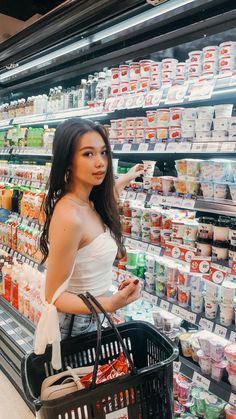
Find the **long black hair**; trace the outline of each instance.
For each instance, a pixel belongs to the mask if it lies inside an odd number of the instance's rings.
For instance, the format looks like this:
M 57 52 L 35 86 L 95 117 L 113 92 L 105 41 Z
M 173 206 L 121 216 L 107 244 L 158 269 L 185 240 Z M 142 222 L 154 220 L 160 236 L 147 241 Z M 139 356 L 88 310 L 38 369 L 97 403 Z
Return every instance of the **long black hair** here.
M 48 243 L 49 232 L 49 228 L 54 209 L 56 204 L 68 191 L 68 171 L 71 165 L 81 136 L 88 132 L 96 132 L 101 135 L 106 146 L 108 158 L 108 166 L 105 178 L 101 184 L 93 187 L 89 198 L 93 203 L 96 210 L 99 214 L 104 222 L 109 228 L 113 237 L 117 244 L 120 255 L 124 255 L 124 249 L 122 241 L 121 228 L 119 217 L 118 208 L 114 193 L 114 184 L 112 162 L 111 150 L 108 138 L 104 128 L 100 125 L 93 123 L 92 121 L 80 118 L 72 118 L 62 123 L 57 127 L 53 143 L 53 157 L 51 170 L 48 183 L 48 191 L 43 205 L 46 217 L 42 233 L 40 239 L 40 249 L 43 255 L 42 263 L 46 262 L 49 252 Z

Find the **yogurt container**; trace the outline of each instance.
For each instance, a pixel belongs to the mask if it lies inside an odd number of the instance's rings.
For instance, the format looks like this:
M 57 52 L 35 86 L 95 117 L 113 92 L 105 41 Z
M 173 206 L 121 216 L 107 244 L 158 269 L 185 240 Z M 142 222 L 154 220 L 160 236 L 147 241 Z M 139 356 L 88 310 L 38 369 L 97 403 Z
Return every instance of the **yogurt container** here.
M 129 65 L 120 65 L 119 68 L 120 82 L 129 82 Z
M 179 285 L 178 287 L 177 296 L 178 304 L 183 307 L 187 307 L 189 305 L 190 297 L 190 288 L 186 287 L 182 285 Z
M 151 69 L 151 66 L 153 62 L 152 60 L 141 60 L 140 63 L 140 74 L 141 78 L 149 78 Z
M 203 256 L 206 257 L 210 257 L 212 253 L 212 240 L 207 238 L 203 238 L 199 237 L 197 240 L 196 245 L 197 251 L 197 255 Z
M 160 109 L 158 110 L 157 111 L 157 126 L 160 127 L 168 127 L 169 125 L 169 109 Z
M 236 42 L 234 41 L 228 41 L 221 43 L 219 46 L 219 55 L 221 56 L 225 56 L 235 54 L 236 50 Z
M 184 222 L 181 220 L 172 220 L 171 227 L 172 225 L 172 237 L 175 238 L 175 237 L 178 238 L 183 236 L 184 228 Z
M 203 107 L 198 107 L 196 108 L 198 117 L 200 119 L 212 119 L 214 114 L 214 106 L 201 106 Z
M 135 119 L 135 126 L 137 129 L 140 128 L 145 128 L 147 125 L 147 119 L 144 117 L 138 117 L 136 118 Z
M 204 61 L 203 64 L 203 72 L 204 74 L 208 72 L 212 72 L 216 73 L 218 68 L 218 62 L 214 60 L 210 60 L 208 61 Z
M 225 408 L 226 419 L 236 419 L 236 407 L 232 406 L 233 405 L 228 404 Z
M 191 178 L 195 178 L 195 179 L 199 177 L 200 171 L 200 164 L 201 160 L 197 159 L 187 159 L 187 176 Z
M 231 244 L 230 243 L 229 250 L 229 254 L 228 258 L 229 256 L 228 264 L 229 262 L 229 267 L 232 268 L 233 262 L 234 261 L 236 261 L 236 246 Z
M 229 118 L 229 130 L 234 130 L 235 132 L 236 128 L 236 117 L 233 117 L 233 116 Z
M 167 140 L 169 136 L 169 129 L 166 127 L 158 127 L 157 130 L 157 139 L 160 140 Z
M 230 224 L 229 231 L 229 236 L 230 244 L 234 246 L 236 246 L 236 222 L 231 221 L 233 222 Z
M 199 191 L 199 182 L 196 181 L 192 179 L 186 178 L 188 179 L 184 182 L 186 183 L 187 193 L 191 194 L 192 195 L 197 195 Z
M 201 51 L 192 51 L 187 55 L 189 55 L 189 59 L 191 63 L 200 63 L 202 62 L 203 52 Z
M 118 85 L 120 80 L 119 77 L 120 79 L 120 69 L 118 68 L 113 68 L 111 69 L 112 77 L 111 75 L 112 80 L 112 84 Z
M 147 116 L 147 126 L 151 128 L 156 128 L 157 126 L 157 112 L 155 111 L 148 111 L 146 112 Z
M 182 130 L 189 131 L 193 131 L 194 133 L 195 129 L 195 121 L 194 119 L 190 120 L 189 120 L 186 119 L 181 121 L 181 126 Z
M 208 118 L 202 119 L 198 118 L 195 125 L 196 131 L 209 131 L 211 130 L 212 122 L 212 118 Z
M 214 194 L 214 186 L 212 182 L 210 181 L 201 181 L 201 190 L 204 198 L 207 199 L 213 198 Z
M 136 122 L 135 118 L 126 118 L 126 129 L 134 129 L 136 126 Z
M 215 118 L 230 118 L 232 116 L 233 104 L 219 104 L 221 105 L 216 105 L 214 106 L 215 114 Z
M 175 162 L 175 166 L 179 177 L 180 176 L 186 176 L 187 174 L 187 160 L 185 159 L 180 159 L 182 160 L 176 160 Z M 236 175 L 236 161 L 235 163 L 235 177 Z
M 175 70 L 178 63 L 178 60 L 176 59 L 166 58 L 168 59 L 163 59 L 162 62 L 162 69 L 165 70 L 173 70 L 173 69 Z
M 145 138 L 151 142 L 156 140 L 157 136 L 157 132 L 156 128 L 146 128 L 145 131 Z
M 206 300 L 205 298 L 205 315 L 207 319 L 215 319 L 217 313 L 218 307 L 218 302 L 214 300 Z
M 235 283 L 227 280 L 226 280 L 222 283 L 221 288 L 221 303 L 225 304 L 232 307 L 234 299 L 235 295 L 235 291 L 236 287 Z
M 210 356 L 214 362 L 221 362 L 224 358 L 224 350 L 227 344 L 227 341 L 221 338 L 210 339 Z
M 194 221 L 195 220 L 191 220 L 187 221 L 187 219 L 184 223 L 184 228 L 183 239 L 186 240 L 195 241 L 197 237 L 198 226 L 198 222 Z
M 199 238 L 204 239 L 212 239 L 213 237 L 213 225 L 215 221 L 214 218 L 208 217 L 203 217 L 205 216 L 201 217 L 200 217 L 198 221 L 198 240 Z
M 182 120 L 195 120 L 197 117 L 197 112 L 196 108 L 184 108 L 182 111 Z
M 178 63 L 176 67 L 176 76 L 179 77 L 183 77 L 185 76 L 186 68 L 186 63 L 184 62 L 180 63 Z
M 186 181 L 184 180 L 185 179 L 175 178 L 174 182 L 175 190 L 177 193 L 181 193 L 186 194 L 187 192 L 187 188 Z
M 211 377 L 215 380 L 219 382 L 222 380 L 223 373 L 227 365 L 227 361 L 223 361 L 223 360 L 220 362 L 212 362 Z
M 229 118 L 226 118 L 223 117 L 219 118 L 213 119 L 213 124 L 214 130 L 219 131 L 217 130 L 224 131 L 228 131 L 229 123 Z
M 228 139 L 228 131 L 222 130 L 213 130 L 212 133 L 212 141 L 222 141 L 226 142 Z
M 231 168 L 230 164 L 228 160 L 219 159 L 217 160 L 213 160 L 214 164 L 214 181 L 217 182 L 223 182 L 230 181 L 231 179 Z
M 202 64 L 200 63 L 190 63 L 188 66 L 188 70 L 187 70 L 189 74 L 200 76 L 202 73 Z
M 207 142 L 211 141 L 211 131 L 196 131 L 196 141 L 203 142 Z
M 231 325 L 234 317 L 234 310 L 233 306 L 231 306 L 227 304 L 221 303 L 220 306 L 220 322 L 222 325 L 227 327 Z
M 179 108 L 175 107 L 177 108 L 170 108 L 169 111 L 169 120 L 170 126 L 181 126 L 182 112 L 183 108 Z
M 212 60 L 217 61 L 218 59 L 219 51 L 219 47 L 217 46 L 208 46 L 204 48 L 203 49 L 203 60 L 206 61 L 210 61 Z
M 170 126 L 169 131 L 169 138 L 172 139 L 180 139 L 181 137 L 181 128 L 178 126 Z
M 213 241 L 212 248 L 212 260 L 213 262 L 222 261 L 226 261 L 228 258 L 228 249 L 229 247 L 228 242 L 220 241 Z
M 191 294 L 191 311 L 198 314 L 203 312 L 203 308 L 204 300 L 202 294 L 198 294 L 194 295 Z
M 225 71 L 226 70 L 230 71 L 234 71 L 235 69 L 236 60 L 235 59 L 235 55 L 227 55 L 229 56 L 224 56 L 219 59 L 219 68 L 221 73 Z
M 194 129 L 193 131 L 188 130 L 190 131 L 182 130 L 182 140 L 192 141 L 190 142 L 194 141 L 195 137 L 195 133 Z
M 130 79 L 131 80 L 138 80 L 140 77 L 140 64 L 138 63 L 130 63 L 129 67 Z
M 211 361 L 210 357 L 209 357 L 201 350 L 200 349 L 197 353 L 197 355 L 199 359 L 199 363 L 202 373 L 207 375 L 211 374 Z
M 191 346 L 191 340 L 192 334 L 190 333 L 184 333 L 179 336 L 182 351 L 183 355 L 183 356 L 187 357 L 191 357 L 192 353 Z
M 226 346 L 224 350 L 224 352 L 228 362 L 230 363 L 235 370 L 236 372 L 236 343 L 232 343 L 232 344 Z
M 217 200 L 226 199 L 227 195 L 227 183 L 223 182 L 215 182 L 214 185 L 214 199 Z
M 213 233 L 213 239 L 218 241 L 222 241 L 224 242 L 228 241 L 229 233 L 229 221 L 226 219 L 220 219 L 214 222 Z
M 200 163 L 200 180 L 207 181 L 209 181 L 213 179 L 213 165 L 214 165 L 212 161 L 208 160 L 202 160 Z
M 232 387 L 232 390 L 235 391 L 236 391 L 236 373 L 229 364 L 226 368 L 226 369 L 228 373 L 228 379 Z

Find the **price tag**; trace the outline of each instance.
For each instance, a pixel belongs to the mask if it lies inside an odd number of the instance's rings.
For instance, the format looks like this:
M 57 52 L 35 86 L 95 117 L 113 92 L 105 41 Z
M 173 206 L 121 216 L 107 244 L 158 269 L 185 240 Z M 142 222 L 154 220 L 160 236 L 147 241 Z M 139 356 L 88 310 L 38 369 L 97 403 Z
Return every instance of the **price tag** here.
M 207 80 L 199 81 L 193 84 L 189 98 L 189 101 L 193 101 L 206 99 L 210 99 L 212 96 L 212 95 L 215 85 L 216 80 L 214 79 L 210 80 Z
M 169 142 L 166 147 L 166 151 L 169 152 L 174 152 L 174 153 L 178 151 L 178 143 L 174 142 Z
M 224 152 L 234 152 L 235 150 L 236 143 L 234 142 L 225 142 L 221 144 L 221 148 L 220 151 L 222 152 L 226 151 Z
M 195 202 L 196 200 L 192 198 L 183 198 L 182 204 L 182 208 L 193 209 L 195 205 Z
M 122 152 L 125 153 L 129 153 L 131 150 L 131 144 L 129 143 L 125 143 L 127 144 L 123 144 L 122 148 Z
M 126 198 L 127 199 L 135 200 L 136 198 L 136 194 L 137 196 L 136 192 L 132 191 L 128 191 Z
M 153 205 L 160 205 L 162 202 L 162 197 L 163 199 L 162 195 L 152 195 L 150 199 L 150 204 Z
M 7 334 L 11 335 L 15 334 L 15 331 L 11 330 L 9 330 L 8 329 Z
M 207 152 L 216 152 L 218 151 L 220 147 L 220 143 L 210 142 L 207 144 L 206 151 Z
M 174 372 L 179 373 L 181 366 L 181 362 L 176 362 L 176 360 L 173 364 L 173 366 Z
M 187 321 L 188 319 L 188 322 L 195 324 L 196 324 L 197 317 L 196 313 L 192 313 L 191 311 L 185 310 L 185 317 Z
M 204 318 L 201 318 L 199 324 L 203 329 L 211 332 L 213 331 L 214 323 L 211 321 Z
M 215 328 L 214 333 L 221 337 L 225 338 L 227 333 L 227 328 L 219 325 L 217 324 Z
M 236 73 L 233 73 L 230 79 L 229 86 L 235 86 L 236 84 Z
M 140 242 L 142 241 L 137 241 L 137 249 L 144 251 L 147 251 L 148 245 L 148 243 Z
M 204 151 L 204 144 L 202 143 L 193 143 L 192 146 L 191 152 L 194 153 L 198 153 L 198 152 L 200 153 Z
M 119 196 L 120 198 L 125 199 L 126 199 L 127 195 L 127 191 L 125 190 L 123 190 Z
M 187 83 L 185 83 L 181 85 L 174 85 L 170 87 L 168 93 L 167 98 L 165 102 L 165 104 L 172 104 L 181 103 L 184 101 L 188 88 L 189 84 Z
M 183 198 L 178 196 L 174 196 L 173 195 L 172 200 L 171 206 L 176 207 L 182 207 L 182 204 Z
M 174 304 L 173 305 L 171 311 L 171 313 L 176 315 L 177 316 L 181 317 L 182 319 L 182 308 Z
M 151 91 L 146 95 L 145 100 L 144 107 L 147 107 L 158 106 L 162 97 L 163 94 L 163 90 L 159 89 L 161 90 L 155 90 Z
M 170 307 L 170 303 L 164 300 L 161 300 L 160 304 L 160 308 L 165 309 L 163 310 L 169 311 Z
M 181 152 L 190 152 L 192 145 L 192 143 L 185 141 L 187 142 L 182 141 L 184 142 L 179 143 L 178 147 L 178 151 Z
M 154 149 L 154 153 L 161 153 L 165 151 L 166 149 L 166 143 L 162 142 L 158 143 L 156 143 Z
M 230 394 L 229 403 L 236 407 L 236 394 L 232 393 Z
M 236 332 L 234 332 L 232 331 L 230 335 L 230 339 L 228 339 L 232 342 L 236 342 Z
M 16 342 L 19 346 L 23 346 L 21 345 L 25 344 L 25 341 L 21 339 L 19 340 L 17 340 Z
M 209 380 L 201 375 L 195 371 L 193 375 L 192 381 L 196 383 L 198 385 L 202 387 L 206 390 L 209 390 L 210 384 L 210 380 Z
M 162 250 L 162 247 L 153 245 L 149 245 L 148 248 L 148 252 L 155 254 L 157 256 L 159 256 Z
M 146 153 L 148 150 L 149 144 L 145 143 L 141 143 L 140 145 L 139 143 L 138 152 L 139 153 Z
M 145 202 L 146 198 L 146 194 L 142 192 L 138 192 L 140 193 L 137 193 L 136 198 L 136 200 L 141 202 Z

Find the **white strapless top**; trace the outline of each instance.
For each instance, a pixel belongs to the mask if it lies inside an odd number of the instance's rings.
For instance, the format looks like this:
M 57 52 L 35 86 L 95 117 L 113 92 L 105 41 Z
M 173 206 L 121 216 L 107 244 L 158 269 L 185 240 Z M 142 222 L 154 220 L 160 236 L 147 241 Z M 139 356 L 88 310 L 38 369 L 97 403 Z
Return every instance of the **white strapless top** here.
M 34 351 L 36 355 L 44 354 L 47 344 L 52 344 L 52 367 L 57 370 L 61 368 L 61 360 L 60 345 L 61 337 L 59 324 L 58 313 L 54 303 L 62 293 L 66 291 L 76 294 L 89 292 L 96 297 L 103 295 L 109 290 L 112 282 L 112 266 L 117 253 L 117 246 L 115 241 L 112 237 L 108 228 L 105 232 L 96 237 L 93 241 L 84 247 L 78 250 L 72 271 L 70 275 L 65 281 L 57 290 L 54 295 L 49 305 L 45 299 L 45 283 L 42 287 L 41 297 L 44 305 L 43 311 L 36 329 L 34 343 Z

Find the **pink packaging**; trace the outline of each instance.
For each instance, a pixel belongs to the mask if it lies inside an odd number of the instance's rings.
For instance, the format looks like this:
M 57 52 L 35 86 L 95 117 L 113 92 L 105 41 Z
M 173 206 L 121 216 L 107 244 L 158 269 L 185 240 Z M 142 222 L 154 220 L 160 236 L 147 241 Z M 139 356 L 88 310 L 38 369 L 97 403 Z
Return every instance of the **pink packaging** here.
M 117 130 L 117 137 L 119 138 L 123 138 L 124 137 L 125 139 L 126 135 L 127 132 L 125 128 L 121 128 Z
M 120 74 L 120 82 L 129 82 L 129 65 L 120 65 L 119 67 L 120 71 L 119 76 Z
M 210 356 L 214 362 L 221 362 L 224 358 L 224 350 L 228 342 L 221 339 L 211 339 L 210 342 Z
M 188 54 L 190 58 L 189 59 L 191 63 L 201 63 L 202 59 L 202 55 L 203 55 L 202 51 L 193 51 Z
M 181 128 L 178 126 L 171 126 L 169 129 L 169 138 L 172 139 L 177 139 L 181 138 Z
M 155 127 L 156 129 L 157 125 L 157 112 L 155 111 L 148 111 L 146 112 L 147 116 L 147 126 L 151 128 Z
M 201 332 L 201 333 L 198 338 L 201 349 L 204 354 L 208 357 L 210 357 L 210 353 L 211 349 L 210 344 L 210 340 L 211 336 L 206 332 Z
M 129 65 L 130 69 L 130 80 L 138 80 L 140 77 L 140 64 L 138 63 L 132 63 Z
M 176 68 L 177 63 L 178 65 L 178 60 L 169 58 L 165 59 L 163 59 L 162 62 L 162 69 L 165 70 L 174 70 L 175 72 Z
M 236 343 L 233 343 L 229 345 L 224 348 L 225 355 L 229 363 L 233 365 L 232 366 L 234 369 L 236 375 Z
M 160 87 L 161 85 L 161 74 L 151 74 L 151 77 L 150 82 L 151 86 Z
M 173 81 L 171 80 L 175 80 L 174 79 L 176 75 L 176 74 L 175 70 L 165 70 L 163 71 L 162 72 L 162 83 L 169 83 Z
M 202 350 L 198 350 L 200 351 L 197 351 L 197 355 L 199 359 L 199 363 L 202 373 L 207 375 L 211 374 L 211 359 L 205 354 L 204 354 Z
M 203 49 L 203 60 L 206 61 L 213 60 L 217 61 L 218 60 L 219 48 L 218 46 L 209 46 L 204 48 Z
M 183 108 L 179 108 L 175 107 L 177 108 L 169 108 L 169 119 L 170 125 L 179 126 L 181 126 L 182 112 Z
M 112 68 L 111 71 L 112 75 L 111 79 L 112 77 L 112 84 L 119 84 L 119 80 L 120 72 L 119 68 Z
M 140 62 L 140 72 L 141 78 L 146 78 L 148 77 L 149 79 L 151 68 L 151 64 L 154 62 L 151 60 L 143 60 L 141 61 Z
M 219 382 L 221 381 L 223 375 L 224 369 L 225 369 L 227 365 L 227 361 L 223 361 L 223 360 L 220 362 L 212 362 L 211 377 L 215 380 Z
M 139 88 L 143 91 L 147 91 L 149 90 L 150 82 L 150 78 L 148 77 L 149 78 L 145 77 L 147 78 L 141 78 L 139 81 Z
M 118 119 L 117 122 L 117 128 L 119 129 L 126 128 L 126 120 L 124 119 Z

